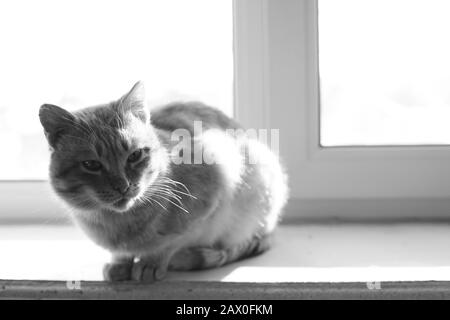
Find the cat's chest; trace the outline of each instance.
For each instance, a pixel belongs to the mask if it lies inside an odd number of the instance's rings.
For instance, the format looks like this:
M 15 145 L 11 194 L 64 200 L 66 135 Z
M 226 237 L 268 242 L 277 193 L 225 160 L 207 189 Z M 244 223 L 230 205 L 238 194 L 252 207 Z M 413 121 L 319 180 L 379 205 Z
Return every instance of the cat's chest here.
M 157 231 L 154 227 L 151 220 L 135 220 L 127 219 L 107 218 L 100 221 L 95 221 L 87 219 L 79 218 L 78 221 L 81 227 L 90 238 L 99 245 L 111 251 L 140 252 L 150 250 L 159 245 L 161 238 Z

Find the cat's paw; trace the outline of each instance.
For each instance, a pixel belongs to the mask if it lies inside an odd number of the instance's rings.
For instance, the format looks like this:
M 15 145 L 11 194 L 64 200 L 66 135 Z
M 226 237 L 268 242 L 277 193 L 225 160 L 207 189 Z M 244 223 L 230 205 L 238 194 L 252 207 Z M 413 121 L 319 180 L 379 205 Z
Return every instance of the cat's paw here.
M 133 265 L 129 263 L 108 263 L 104 265 L 103 270 L 103 274 L 104 280 L 112 282 L 120 281 L 124 281 L 131 280 L 131 276 L 132 270 Z
M 148 283 L 151 283 L 165 278 L 167 272 L 167 268 L 157 265 L 153 262 L 148 261 L 144 260 L 141 260 L 134 263 L 131 274 L 132 280 Z

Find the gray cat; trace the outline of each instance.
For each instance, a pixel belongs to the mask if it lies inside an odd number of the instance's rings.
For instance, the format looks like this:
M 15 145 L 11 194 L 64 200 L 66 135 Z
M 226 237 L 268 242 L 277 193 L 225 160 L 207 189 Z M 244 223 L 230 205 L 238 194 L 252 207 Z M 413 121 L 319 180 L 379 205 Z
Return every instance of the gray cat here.
M 39 115 L 51 150 L 50 179 L 55 192 L 69 205 L 75 221 L 92 240 L 112 253 L 112 262 L 105 265 L 103 272 L 105 279 L 110 281 L 131 280 L 150 282 L 163 278 L 168 270 L 187 270 L 211 268 L 258 254 L 268 249 L 271 235 L 278 221 L 288 193 L 286 177 L 276 155 L 265 145 L 243 134 L 229 135 L 230 129 L 243 131 L 240 125 L 219 111 L 199 103 L 174 103 L 150 112 L 145 102 L 144 86 L 139 81 L 128 93 L 118 100 L 107 104 L 83 109 L 72 113 L 53 105 L 46 104 L 41 107 Z M 215 161 L 197 161 L 199 156 L 206 155 Z M 200 133 L 195 129 L 195 121 L 201 121 L 202 129 Z M 174 139 L 174 132 L 179 136 L 185 139 Z

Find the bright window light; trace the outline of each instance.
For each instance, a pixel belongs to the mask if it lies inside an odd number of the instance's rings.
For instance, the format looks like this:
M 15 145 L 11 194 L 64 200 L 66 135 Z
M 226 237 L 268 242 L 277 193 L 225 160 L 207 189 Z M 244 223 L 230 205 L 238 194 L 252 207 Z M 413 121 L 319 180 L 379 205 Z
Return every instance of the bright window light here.
M 232 111 L 233 64 L 232 43 L 232 0 L 75 0 L 62 1 L 56 0 L 8 0 L 0 2 L 0 89 L 0 144 L 3 148 L 0 163 L 0 180 L 11 179 L 42 179 L 47 177 L 48 152 L 46 143 L 38 117 L 38 110 L 41 104 L 48 103 L 60 105 L 72 110 L 81 107 L 110 101 L 120 97 L 138 80 L 145 80 L 150 105 L 158 105 L 175 100 L 199 100 L 212 105 L 231 115 Z
M 450 144 L 450 41 L 450 0 L 319 0 L 319 47 L 321 98 L 321 145 L 326 146 L 379 145 L 423 145 Z

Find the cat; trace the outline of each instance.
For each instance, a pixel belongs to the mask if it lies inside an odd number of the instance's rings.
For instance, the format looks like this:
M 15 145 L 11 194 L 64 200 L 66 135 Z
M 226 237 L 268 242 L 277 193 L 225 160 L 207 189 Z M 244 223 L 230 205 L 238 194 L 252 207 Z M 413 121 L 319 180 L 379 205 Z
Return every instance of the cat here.
M 112 260 L 104 265 L 103 274 L 106 281 L 122 281 L 131 280 L 150 282 L 163 279 L 168 270 L 190 270 L 212 268 L 262 253 L 270 247 L 272 234 L 279 220 L 288 196 L 287 176 L 277 156 L 266 145 L 241 133 L 243 129 L 237 122 L 218 110 L 197 102 L 173 103 L 152 110 L 147 106 L 143 82 L 137 82 L 129 92 L 114 102 L 70 112 L 58 106 L 45 104 L 40 107 L 39 116 L 51 151 L 49 173 L 51 185 L 56 193 L 69 207 L 75 222 L 93 241 L 111 252 Z M 202 155 L 209 155 L 214 161 L 194 161 L 199 149 Z M 202 132 L 196 130 L 195 123 L 202 123 Z M 230 130 L 240 130 L 241 134 L 229 134 Z

